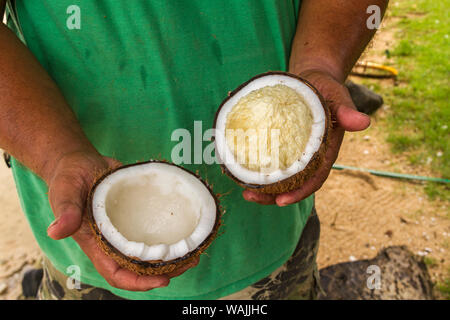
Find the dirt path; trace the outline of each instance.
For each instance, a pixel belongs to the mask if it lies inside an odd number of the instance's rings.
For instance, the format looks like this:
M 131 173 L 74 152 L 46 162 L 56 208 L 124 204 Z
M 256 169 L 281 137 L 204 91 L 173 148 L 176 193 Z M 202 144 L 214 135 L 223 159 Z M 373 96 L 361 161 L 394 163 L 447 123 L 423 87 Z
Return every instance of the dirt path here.
M 319 269 L 340 262 L 373 258 L 381 248 L 394 245 L 405 245 L 414 253 L 425 257 L 433 280 L 443 281 L 450 267 L 448 250 L 450 250 L 450 220 L 448 216 L 448 204 L 436 201 L 429 201 L 419 184 L 402 180 L 378 177 L 366 173 L 350 171 L 333 171 L 323 187 L 316 195 L 316 204 L 321 223 L 321 242 L 318 259 Z M 371 129 L 366 132 L 347 134 L 337 163 L 379 170 L 391 171 L 395 168 L 402 168 L 404 173 L 418 173 L 401 160 L 393 161 L 386 144 L 377 137 L 376 132 L 380 129 Z M 376 120 L 372 125 L 376 128 Z

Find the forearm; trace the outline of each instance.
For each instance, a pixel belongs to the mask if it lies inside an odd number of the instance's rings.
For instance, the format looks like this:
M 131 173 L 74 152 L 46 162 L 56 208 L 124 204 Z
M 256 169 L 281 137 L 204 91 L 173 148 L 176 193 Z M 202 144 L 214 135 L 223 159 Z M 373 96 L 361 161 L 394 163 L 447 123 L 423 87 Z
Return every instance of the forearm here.
M 329 72 L 336 80 L 343 82 L 376 31 L 367 28 L 366 21 L 369 16 L 366 12 L 368 6 L 373 5 L 379 6 L 383 15 L 385 11 L 389 0 L 344 0 L 340 1 L 318 0 L 303 0 L 299 16 L 296 34 L 293 41 L 290 62 L 290 71 L 298 74 L 305 70 L 316 69 Z
M 37 174 L 47 181 L 58 160 L 65 155 L 76 152 L 85 152 L 96 153 L 95 149 L 85 136 L 74 114 L 54 82 L 30 52 L 4 24 L 0 23 L 0 50 L 1 54 L 0 65 L 0 148 L 4 149 Z

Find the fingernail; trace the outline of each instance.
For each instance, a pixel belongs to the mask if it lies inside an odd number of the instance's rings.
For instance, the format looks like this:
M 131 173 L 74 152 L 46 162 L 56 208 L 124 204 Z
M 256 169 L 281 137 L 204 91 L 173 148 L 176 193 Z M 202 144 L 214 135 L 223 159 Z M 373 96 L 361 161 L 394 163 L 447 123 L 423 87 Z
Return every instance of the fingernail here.
M 277 204 L 279 207 L 283 207 L 288 205 L 290 203 L 288 203 L 284 201 L 278 201 Z
M 48 231 L 56 225 L 57 225 L 59 221 L 59 217 L 58 219 L 56 219 L 51 223 L 47 229 L 47 231 Z
M 244 198 L 248 201 L 253 201 L 254 199 L 254 198 L 253 194 L 248 192 L 244 192 Z

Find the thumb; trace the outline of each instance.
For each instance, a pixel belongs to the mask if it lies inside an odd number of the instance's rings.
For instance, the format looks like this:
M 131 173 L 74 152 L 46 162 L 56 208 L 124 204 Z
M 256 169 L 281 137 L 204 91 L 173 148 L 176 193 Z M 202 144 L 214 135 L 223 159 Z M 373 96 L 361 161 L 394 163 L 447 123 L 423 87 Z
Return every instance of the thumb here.
M 81 177 L 75 177 L 68 175 L 56 175 L 53 179 L 49 189 L 49 201 L 55 216 L 55 219 L 52 224 L 48 227 L 47 232 L 48 236 L 56 240 L 62 239 L 70 236 L 78 230 L 81 226 L 85 200 L 87 196 L 88 190 L 87 185 Z
M 337 108 L 335 115 L 339 126 L 347 131 L 361 131 L 369 127 L 370 123 L 370 117 L 362 113 L 355 110 L 354 105 L 352 109 L 352 107 L 344 105 L 342 105 Z
M 310 72 L 307 71 L 300 74 L 315 86 L 327 101 L 329 101 L 329 106 L 334 118 L 337 122 L 338 126 L 347 131 L 360 131 L 366 129 L 370 124 L 370 117 L 357 111 L 357 109 L 354 104 L 351 96 L 347 88 L 336 80 L 335 78 L 326 73 L 314 71 Z

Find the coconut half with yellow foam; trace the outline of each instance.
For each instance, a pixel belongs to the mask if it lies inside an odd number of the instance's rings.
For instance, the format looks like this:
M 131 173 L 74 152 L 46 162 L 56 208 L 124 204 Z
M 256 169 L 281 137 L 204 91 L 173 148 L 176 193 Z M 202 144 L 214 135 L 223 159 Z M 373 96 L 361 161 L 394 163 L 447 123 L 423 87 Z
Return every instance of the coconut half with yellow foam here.
M 213 241 L 220 225 L 220 211 L 219 201 L 208 184 L 195 174 L 177 165 L 161 161 L 150 161 L 120 167 L 103 174 L 95 183 L 88 197 L 88 218 L 98 244 L 108 256 L 112 257 L 120 266 L 141 274 L 155 275 L 173 272 L 197 258 Z
M 215 152 L 224 172 L 239 184 L 249 190 L 270 194 L 278 194 L 291 191 L 300 187 L 313 175 L 323 162 L 328 142 L 329 133 L 331 126 L 330 112 L 319 92 L 307 80 L 287 72 L 268 72 L 254 77 L 230 93 L 220 106 L 216 114 L 214 123 L 215 135 Z

